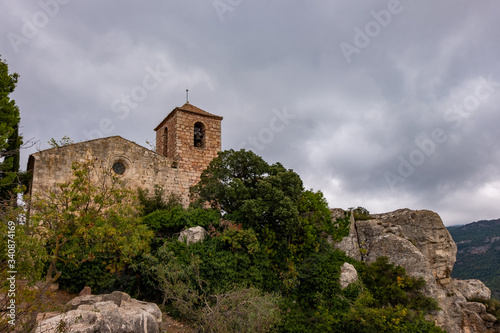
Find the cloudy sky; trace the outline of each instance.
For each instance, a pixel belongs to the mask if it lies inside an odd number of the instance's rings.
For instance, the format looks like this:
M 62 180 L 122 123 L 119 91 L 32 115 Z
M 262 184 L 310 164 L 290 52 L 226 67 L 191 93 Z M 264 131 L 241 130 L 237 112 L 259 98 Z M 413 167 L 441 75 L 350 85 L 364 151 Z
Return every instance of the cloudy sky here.
M 222 149 L 251 149 L 270 163 L 279 162 L 300 174 L 306 188 L 323 191 L 331 207 L 344 208 L 362 206 L 374 213 L 388 212 L 399 208 L 430 209 L 440 214 L 447 226 L 500 217 L 500 30 L 498 26 L 500 7 L 495 0 L 476 2 L 462 0 L 418 1 L 263 0 L 104 1 L 41 0 L 37 1 L 2 1 L 0 53 L 12 72 L 20 73 L 20 81 L 13 96 L 21 110 L 23 138 L 38 140 L 37 145 L 23 152 L 24 168 L 29 154 L 49 147 L 47 140 L 67 136 L 76 141 L 118 135 L 147 147 L 154 139 L 154 127 L 175 107 L 185 103 L 187 87 L 190 103 L 223 117 Z

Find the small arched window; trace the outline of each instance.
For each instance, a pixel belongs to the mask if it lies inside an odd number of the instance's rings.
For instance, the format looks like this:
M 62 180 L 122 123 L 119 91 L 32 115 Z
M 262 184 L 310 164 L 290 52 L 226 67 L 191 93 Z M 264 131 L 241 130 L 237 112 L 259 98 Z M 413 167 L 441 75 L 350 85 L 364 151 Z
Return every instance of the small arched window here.
M 204 124 L 200 122 L 196 122 L 194 126 L 194 147 L 204 148 L 205 146 L 205 126 Z
M 168 152 L 168 128 L 166 127 L 164 128 L 163 137 L 163 155 L 166 156 L 167 156 Z

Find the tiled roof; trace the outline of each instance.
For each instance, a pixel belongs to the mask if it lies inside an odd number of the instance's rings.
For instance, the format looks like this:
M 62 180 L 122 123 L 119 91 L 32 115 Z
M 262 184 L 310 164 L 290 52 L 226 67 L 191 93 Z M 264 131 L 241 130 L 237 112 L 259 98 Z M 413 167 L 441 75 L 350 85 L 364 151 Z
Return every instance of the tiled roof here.
M 222 120 L 223 118 L 220 116 L 215 115 L 201 109 L 187 102 L 183 106 L 174 108 L 160 123 L 155 129 L 155 131 L 163 125 L 165 121 L 173 115 L 177 110 L 182 111 L 193 113 L 205 116 Z
M 185 103 L 182 107 L 178 107 L 175 109 L 177 109 L 190 112 L 199 114 L 212 117 L 220 117 L 215 115 L 201 109 L 195 106 L 188 103 Z

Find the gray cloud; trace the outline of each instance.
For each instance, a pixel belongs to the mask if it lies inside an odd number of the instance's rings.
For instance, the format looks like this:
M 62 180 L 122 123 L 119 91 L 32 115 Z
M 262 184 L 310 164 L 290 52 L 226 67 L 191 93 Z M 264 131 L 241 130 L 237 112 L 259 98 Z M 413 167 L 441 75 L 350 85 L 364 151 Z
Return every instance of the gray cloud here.
M 21 77 L 14 96 L 21 109 L 24 138 L 37 138 L 40 149 L 46 149 L 48 139 L 67 135 L 77 141 L 86 139 L 90 134 L 120 135 L 143 145 L 154 138 L 153 128 L 171 109 L 184 103 L 186 87 L 190 89 L 190 102 L 209 111 L 223 116 L 223 149 L 238 148 L 251 137 L 264 138 L 253 150 L 270 162 L 279 161 L 301 174 L 306 187 L 323 191 L 333 207 L 364 206 L 375 213 L 404 207 L 436 210 L 448 225 L 499 217 L 500 181 L 499 111 L 500 87 L 496 88 L 470 112 L 462 108 L 483 78 L 500 81 L 497 19 L 500 9 L 493 0 L 476 3 L 461 1 L 420 2 L 405 0 L 346 2 L 253 1 L 227 2 L 226 12 L 215 9 L 213 1 L 85 2 L 62 0 L 42 0 L 38 2 L 9 2 L 0 15 L 2 31 L 0 54 Z M 272 141 L 264 135 L 277 111 L 293 115 L 281 130 L 272 133 Z M 403 176 L 398 171 L 402 158 L 415 170 Z M 356 47 L 358 52 L 345 57 L 341 42 Z M 389 187 L 386 176 L 388 172 L 403 179 Z M 447 139 L 428 144 L 435 130 Z M 158 73 L 156 82 L 146 78 L 153 72 Z M 16 44 L 12 42 L 13 33 L 23 41 Z M 368 45 L 356 46 L 357 42 L 369 40 Z M 24 163 L 33 149 L 23 154 Z M 127 95 L 135 98 L 125 104 Z

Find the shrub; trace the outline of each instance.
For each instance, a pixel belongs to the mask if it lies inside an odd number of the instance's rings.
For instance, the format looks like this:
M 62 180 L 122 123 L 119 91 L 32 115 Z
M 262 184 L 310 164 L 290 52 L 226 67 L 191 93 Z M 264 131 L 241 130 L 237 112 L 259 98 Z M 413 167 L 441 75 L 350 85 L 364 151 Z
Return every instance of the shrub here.
M 223 294 L 213 295 L 208 296 L 208 304 L 201 309 L 199 319 L 199 326 L 206 332 L 218 332 L 222 333 L 243 332 L 268 332 L 279 323 L 281 318 L 278 304 L 280 297 L 275 294 L 266 294 L 255 288 L 246 288 L 244 289 L 236 289 Z
M 93 293 L 97 294 L 102 293 L 110 293 L 116 290 L 124 291 L 132 295 L 136 292 L 137 276 L 127 267 L 119 271 L 110 271 L 107 267 L 107 263 L 104 258 L 96 258 L 92 261 L 85 262 L 77 266 L 70 264 L 65 265 L 58 262 L 62 274 L 58 281 L 60 288 L 72 293 L 78 293 L 86 286 L 91 287 Z
M 368 220 L 370 217 L 369 211 L 366 208 L 362 207 L 357 207 L 357 208 L 353 210 L 353 212 L 355 220 Z
M 162 293 L 162 304 L 166 306 L 170 313 L 176 316 L 193 321 L 201 330 L 209 332 L 266 332 L 280 320 L 278 303 L 279 299 L 278 295 L 265 293 L 258 289 L 237 286 L 238 279 L 233 276 L 236 270 L 229 260 L 232 253 L 222 250 L 223 263 L 229 266 L 220 266 L 211 258 L 204 259 L 204 268 L 199 255 L 191 251 L 194 247 L 175 241 L 166 244 L 158 250 L 158 257 L 149 256 L 147 273 L 153 275 L 157 283 L 157 287 Z M 209 279 L 205 279 L 206 271 L 211 268 L 216 270 L 224 268 L 224 272 L 217 273 Z M 230 276 L 229 280 L 224 279 L 224 283 L 213 286 L 212 282 L 226 276 Z M 210 257 L 213 252 L 203 252 Z M 240 286 L 249 281 L 241 281 Z M 243 276 L 248 271 L 243 269 Z M 200 245 L 198 250 L 204 246 Z
M 427 311 L 438 310 L 437 302 L 432 298 L 424 296 L 419 290 L 425 285 L 425 281 L 421 278 L 416 278 L 407 276 L 404 268 L 400 266 L 396 266 L 390 263 L 388 257 L 378 257 L 375 262 L 369 265 L 358 265 L 358 272 L 364 284 L 373 296 L 374 300 L 372 307 L 380 307 L 402 305 L 412 309 Z
M 174 206 L 168 210 L 157 210 L 147 215 L 142 218 L 143 222 L 155 233 L 155 239 L 151 245 L 154 251 L 163 244 L 166 238 L 170 238 L 179 233 L 184 229 L 196 226 L 200 226 L 207 228 L 210 226 L 219 226 L 220 213 L 216 210 L 212 209 L 194 208 L 185 209 L 181 206 Z
M 484 304 L 486 307 L 487 312 L 493 315 L 500 321 L 500 300 L 496 299 L 490 299 L 488 300 L 475 298 L 470 300 L 472 302 L 478 302 Z
M 142 208 L 143 215 L 147 215 L 155 211 L 160 210 L 169 210 L 173 208 L 178 206 L 182 206 L 180 197 L 172 193 L 168 198 L 167 201 L 164 200 L 165 194 L 163 187 L 155 185 L 153 195 L 149 195 L 149 190 L 140 188 L 138 190 L 138 198 Z

